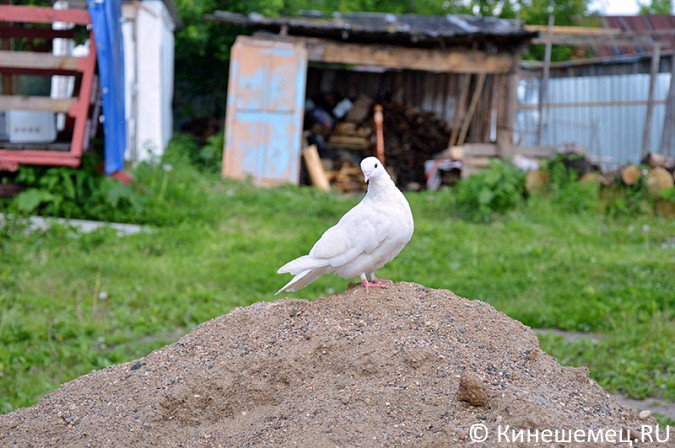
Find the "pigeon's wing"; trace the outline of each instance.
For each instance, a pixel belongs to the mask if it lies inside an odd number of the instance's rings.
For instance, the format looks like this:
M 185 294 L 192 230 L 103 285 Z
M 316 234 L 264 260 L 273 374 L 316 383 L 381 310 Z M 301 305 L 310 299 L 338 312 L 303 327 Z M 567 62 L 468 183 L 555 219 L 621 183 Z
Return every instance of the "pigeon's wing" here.
M 305 255 L 289 262 L 279 268 L 277 272 L 278 274 L 289 273 L 293 275 L 297 275 L 302 272 L 306 270 L 316 269 L 322 267 L 330 265 L 326 260 L 314 258 L 308 255 Z
M 312 258 L 326 260 L 333 268 L 344 265 L 365 253 L 370 253 L 378 247 L 388 236 L 392 223 L 388 217 L 362 202 L 346 214 L 337 224 L 326 231 L 312 249 L 309 254 Z

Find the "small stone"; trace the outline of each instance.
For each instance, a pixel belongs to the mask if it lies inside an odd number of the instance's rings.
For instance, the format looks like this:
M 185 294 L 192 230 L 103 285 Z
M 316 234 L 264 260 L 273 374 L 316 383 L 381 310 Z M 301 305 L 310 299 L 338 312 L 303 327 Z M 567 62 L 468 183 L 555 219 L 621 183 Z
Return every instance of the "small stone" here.
M 647 410 L 643 410 L 638 414 L 638 418 L 641 420 L 645 420 L 649 418 L 651 415 L 651 411 Z
M 489 399 L 489 395 L 482 380 L 474 374 L 470 373 L 466 373 L 461 376 L 459 385 L 457 398 L 460 401 L 466 402 L 474 406 L 481 406 L 486 405 Z
M 138 361 L 134 363 L 130 368 L 131 371 L 139 370 L 141 368 L 143 364 L 141 361 Z

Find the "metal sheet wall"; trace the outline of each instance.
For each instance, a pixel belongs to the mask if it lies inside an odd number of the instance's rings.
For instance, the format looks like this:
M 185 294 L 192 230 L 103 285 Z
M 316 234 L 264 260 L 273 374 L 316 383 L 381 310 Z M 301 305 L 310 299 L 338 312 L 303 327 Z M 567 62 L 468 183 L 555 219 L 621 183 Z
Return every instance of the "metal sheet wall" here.
M 647 106 L 649 74 L 565 78 L 551 79 L 548 86 L 547 100 L 544 105 L 542 145 L 557 146 L 573 143 L 585 147 L 589 156 L 596 161 L 609 167 L 621 164 L 639 162 L 641 156 L 643 131 Z M 657 151 L 659 147 L 670 80 L 670 73 L 661 73 L 656 76 L 653 116 L 650 127 L 649 151 Z M 515 142 L 525 145 L 537 144 L 537 127 L 539 116 L 536 108 L 520 109 L 516 118 Z M 539 91 L 539 79 L 531 78 L 520 82 L 518 93 L 520 105 L 536 105 Z M 546 107 L 546 103 L 570 103 L 569 107 Z M 611 105 L 589 105 L 589 103 L 610 102 Z M 639 104 L 621 104 L 625 102 L 636 102 Z M 571 105 L 574 103 L 585 103 L 581 105 Z

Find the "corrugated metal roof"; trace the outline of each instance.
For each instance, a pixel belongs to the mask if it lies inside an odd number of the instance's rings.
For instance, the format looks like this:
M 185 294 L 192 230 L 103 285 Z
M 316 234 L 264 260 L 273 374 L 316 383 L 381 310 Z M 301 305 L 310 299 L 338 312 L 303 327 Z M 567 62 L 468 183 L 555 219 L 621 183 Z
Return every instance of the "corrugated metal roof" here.
M 626 32 L 643 32 L 673 30 L 675 29 L 675 16 L 665 15 L 642 15 L 638 16 L 604 16 L 604 28 L 617 29 Z M 596 57 L 637 54 L 647 54 L 651 53 L 651 46 L 647 47 L 637 46 L 613 46 L 609 47 L 599 47 Z M 672 51 L 675 46 L 675 34 L 656 34 L 651 38 L 662 43 L 661 51 Z
M 432 47 L 473 42 L 488 42 L 506 45 L 518 45 L 536 37 L 538 33 L 524 30 L 517 22 L 500 18 L 459 15 L 432 16 L 410 15 L 398 15 L 386 13 L 353 13 L 345 14 L 335 13 L 331 16 L 324 16 L 313 14 L 295 17 L 282 17 L 270 18 L 254 13 L 245 16 L 224 11 L 217 11 L 207 18 L 211 20 L 299 36 L 320 37 L 355 42 L 390 42 L 399 45 Z

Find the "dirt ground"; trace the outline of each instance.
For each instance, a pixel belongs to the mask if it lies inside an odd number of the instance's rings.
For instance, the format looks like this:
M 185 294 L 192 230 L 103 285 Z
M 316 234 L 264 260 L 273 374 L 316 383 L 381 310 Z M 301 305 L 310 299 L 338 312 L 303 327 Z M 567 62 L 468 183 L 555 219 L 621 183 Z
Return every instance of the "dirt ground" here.
M 540 446 L 605 446 L 599 440 L 642 438 L 656 422 L 652 417 L 640 419 L 635 412 L 623 406 L 588 377 L 587 369 L 563 367 L 541 350 L 532 330 L 482 302 L 463 299 L 448 291 L 427 289 L 414 283 L 399 283 L 367 293 L 359 286 L 332 297 L 312 301 L 282 300 L 238 309 L 203 324 L 179 340 L 138 360 L 93 372 L 68 383 L 42 399 L 37 405 L 0 416 L 0 447 L 201 447 L 370 447 L 450 447 L 535 446 L 536 436 Z M 573 431 L 595 431 L 594 443 L 550 444 L 548 431 L 558 430 L 562 441 Z M 481 437 L 486 430 L 488 440 L 474 445 L 471 436 Z M 655 443 L 640 443 L 636 446 L 667 446 Z

